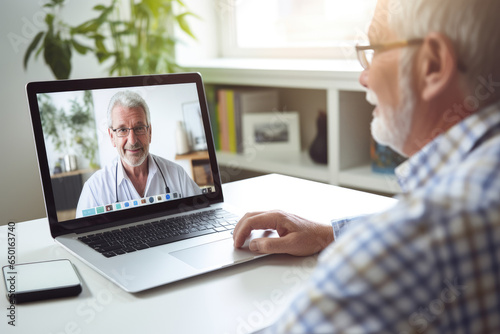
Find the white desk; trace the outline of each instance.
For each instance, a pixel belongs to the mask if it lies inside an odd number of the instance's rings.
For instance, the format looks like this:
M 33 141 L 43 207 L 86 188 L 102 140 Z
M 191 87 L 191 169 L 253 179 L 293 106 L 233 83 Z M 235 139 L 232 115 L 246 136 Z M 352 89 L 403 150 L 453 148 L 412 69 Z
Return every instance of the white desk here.
M 67 258 L 75 264 L 84 281 L 83 292 L 76 297 L 16 305 L 16 327 L 9 326 L 7 315 L 9 304 L 5 297 L 5 287 L 1 283 L 0 292 L 0 333 L 41 333 L 45 334 L 104 333 L 246 333 L 273 321 L 309 276 L 316 263 L 316 257 L 295 257 L 284 255 L 275 255 L 137 294 L 131 294 L 124 292 L 88 267 L 53 241 L 50 235 L 46 218 L 16 224 L 18 263 Z M 274 174 L 224 185 L 225 198 L 227 202 L 249 211 L 275 209 L 282 209 L 318 221 L 327 223 L 334 218 L 378 211 L 391 206 L 395 200 L 387 198 L 327 185 Z M 5 266 L 7 259 L 7 227 L 3 225 L 0 229 L 0 264 Z

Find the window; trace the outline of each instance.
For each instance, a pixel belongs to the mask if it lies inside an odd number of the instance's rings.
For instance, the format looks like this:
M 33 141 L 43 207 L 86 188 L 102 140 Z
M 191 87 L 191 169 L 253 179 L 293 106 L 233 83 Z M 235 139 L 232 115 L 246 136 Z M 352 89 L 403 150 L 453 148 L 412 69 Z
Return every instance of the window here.
M 357 41 L 366 40 L 366 33 L 376 4 L 376 0 L 235 0 L 217 0 L 224 14 L 221 25 L 222 55 L 226 57 L 272 57 L 295 58 L 355 58 L 355 53 L 353 47 Z

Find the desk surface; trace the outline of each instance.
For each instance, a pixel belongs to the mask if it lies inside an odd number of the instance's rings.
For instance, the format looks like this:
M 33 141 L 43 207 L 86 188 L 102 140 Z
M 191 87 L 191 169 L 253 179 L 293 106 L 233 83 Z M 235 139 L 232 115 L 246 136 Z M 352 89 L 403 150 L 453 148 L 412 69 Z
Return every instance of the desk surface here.
M 77 297 L 30 303 L 16 306 L 16 327 L 8 326 L 7 309 L 9 305 L 5 297 L 5 286 L 0 286 L 0 333 L 42 333 L 46 334 L 111 333 L 247 333 L 272 322 L 286 306 L 310 275 L 316 263 L 316 257 L 294 257 L 286 255 L 274 255 L 140 293 L 132 294 L 124 292 L 88 267 L 52 240 L 46 219 L 41 219 L 16 224 L 17 263 L 67 258 L 75 264 L 83 280 L 83 292 Z M 265 176 L 227 184 L 223 187 L 226 201 L 247 211 L 282 209 L 318 221 L 326 223 L 335 218 L 379 211 L 393 205 L 393 199 L 299 179 L 273 174 Z M 5 266 L 7 259 L 7 226 L 1 226 L 0 231 L 0 264 Z

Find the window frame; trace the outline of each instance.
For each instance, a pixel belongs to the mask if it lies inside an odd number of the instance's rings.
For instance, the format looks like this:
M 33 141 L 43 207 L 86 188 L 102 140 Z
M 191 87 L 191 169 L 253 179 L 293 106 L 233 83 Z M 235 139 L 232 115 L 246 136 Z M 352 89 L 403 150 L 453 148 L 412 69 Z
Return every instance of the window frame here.
M 339 41 L 336 46 L 322 47 L 273 48 L 245 48 L 237 46 L 236 27 L 236 5 L 234 2 L 239 0 L 221 0 L 226 2 L 225 8 L 220 11 L 220 19 L 218 24 L 219 44 L 219 55 L 223 58 L 274 58 L 297 59 L 324 59 L 347 60 L 357 60 L 357 55 L 355 46 L 361 42 L 368 40 L 366 32 L 356 28 L 355 39 L 347 41 Z

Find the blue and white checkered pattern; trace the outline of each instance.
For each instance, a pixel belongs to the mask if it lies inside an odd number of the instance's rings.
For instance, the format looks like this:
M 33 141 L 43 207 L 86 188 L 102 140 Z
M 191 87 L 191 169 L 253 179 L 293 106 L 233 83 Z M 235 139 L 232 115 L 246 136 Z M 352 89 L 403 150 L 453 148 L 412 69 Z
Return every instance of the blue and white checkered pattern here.
M 345 220 L 333 223 L 337 240 L 321 253 L 318 265 L 311 279 L 284 314 L 267 332 L 322 333 L 500 333 L 500 105 L 493 105 L 469 117 L 439 136 L 397 169 L 397 173 L 404 192 L 396 206 L 383 213 L 356 219 L 344 233 L 339 233 L 348 225 Z

